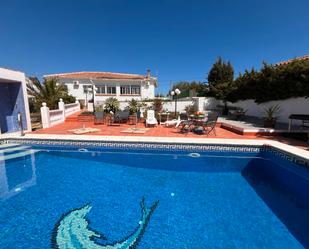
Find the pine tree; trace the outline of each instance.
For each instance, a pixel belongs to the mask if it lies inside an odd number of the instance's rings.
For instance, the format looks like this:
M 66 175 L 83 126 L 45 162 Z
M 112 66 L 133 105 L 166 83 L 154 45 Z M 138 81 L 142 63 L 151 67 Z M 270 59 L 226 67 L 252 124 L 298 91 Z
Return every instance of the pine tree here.
M 227 102 L 230 91 L 231 93 L 234 77 L 234 70 L 230 62 L 227 62 L 223 61 L 221 57 L 219 57 L 210 70 L 208 76 L 208 82 L 210 89 L 211 94 L 218 99 L 223 100 L 225 106 L 224 110 L 224 114 L 227 114 Z

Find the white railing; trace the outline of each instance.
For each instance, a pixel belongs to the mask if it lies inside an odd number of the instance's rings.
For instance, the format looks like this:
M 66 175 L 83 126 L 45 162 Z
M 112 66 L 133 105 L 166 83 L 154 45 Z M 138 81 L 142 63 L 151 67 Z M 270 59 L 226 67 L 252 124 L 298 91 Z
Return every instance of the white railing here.
M 63 110 L 53 110 L 49 111 L 49 113 L 51 126 L 54 125 L 64 122 L 65 118 L 64 120 Z
M 80 111 L 80 105 L 78 101 L 74 103 L 68 104 L 64 104 L 63 100 L 61 98 L 58 104 L 59 109 L 55 110 L 49 110 L 49 109 L 46 105 L 46 103 L 42 103 L 41 112 L 41 116 L 42 124 L 43 128 L 48 128 L 53 126 L 64 122 L 66 117 L 70 115 L 79 111 Z
M 64 105 L 65 117 L 66 117 L 78 111 L 80 111 L 80 106 L 79 102 L 75 102 L 77 103 L 66 104 Z

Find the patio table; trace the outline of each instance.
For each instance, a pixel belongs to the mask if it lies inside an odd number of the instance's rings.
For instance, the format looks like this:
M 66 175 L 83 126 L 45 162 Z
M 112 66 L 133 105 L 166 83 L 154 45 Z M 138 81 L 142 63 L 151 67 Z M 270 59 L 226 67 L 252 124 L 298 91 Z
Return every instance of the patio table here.
M 292 121 L 295 120 L 301 120 L 302 122 L 302 128 L 307 127 L 309 127 L 309 115 L 303 114 L 291 114 L 289 117 L 289 132 L 291 131 L 292 127 Z

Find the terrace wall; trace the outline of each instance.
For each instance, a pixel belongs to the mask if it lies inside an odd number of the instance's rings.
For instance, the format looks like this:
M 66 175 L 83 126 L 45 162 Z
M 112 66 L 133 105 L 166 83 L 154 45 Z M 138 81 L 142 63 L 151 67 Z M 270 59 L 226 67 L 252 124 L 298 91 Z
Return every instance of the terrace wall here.
M 239 107 L 245 110 L 247 110 L 246 115 L 259 117 L 263 118 L 264 114 L 263 108 L 278 105 L 280 106 L 280 111 L 277 115 L 277 118 L 279 122 L 288 123 L 289 121 L 288 117 L 292 114 L 305 114 L 309 115 L 309 98 L 300 97 L 298 98 L 292 98 L 284 100 L 272 101 L 266 102 L 261 104 L 257 104 L 254 100 L 250 99 L 250 100 L 239 101 L 235 103 L 229 103 L 229 105 Z
M 66 117 L 72 114 L 80 111 L 80 105 L 78 101 L 74 103 L 68 104 L 64 104 L 63 100 L 61 98 L 58 104 L 59 109 L 53 110 L 49 110 L 49 109 L 46 105 L 46 103 L 42 103 L 41 111 L 41 115 L 42 127 L 44 128 L 48 128 L 53 126 L 64 122 Z

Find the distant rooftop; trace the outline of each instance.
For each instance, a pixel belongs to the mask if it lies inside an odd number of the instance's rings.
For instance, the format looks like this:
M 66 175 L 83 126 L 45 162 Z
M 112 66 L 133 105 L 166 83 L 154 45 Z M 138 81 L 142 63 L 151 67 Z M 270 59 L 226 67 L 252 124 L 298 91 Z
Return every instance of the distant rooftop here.
M 297 60 L 309 60 L 309 55 L 304 55 L 306 56 L 297 57 L 292 59 L 286 60 L 288 61 L 283 61 L 276 64 L 277 65 L 285 65 Z
M 54 74 L 44 75 L 44 78 L 50 78 L 54 77 L 59 78 L 64 78 L 83 79 L 87 79 L 91 78 L 96 79 L 138 79 L 142 80 L 151 78 L 150 77 L 150 71 L 148 71 L 146 75 L 132 74 L 121 73 L 105 72 L 76 72 L 64 73 Z

